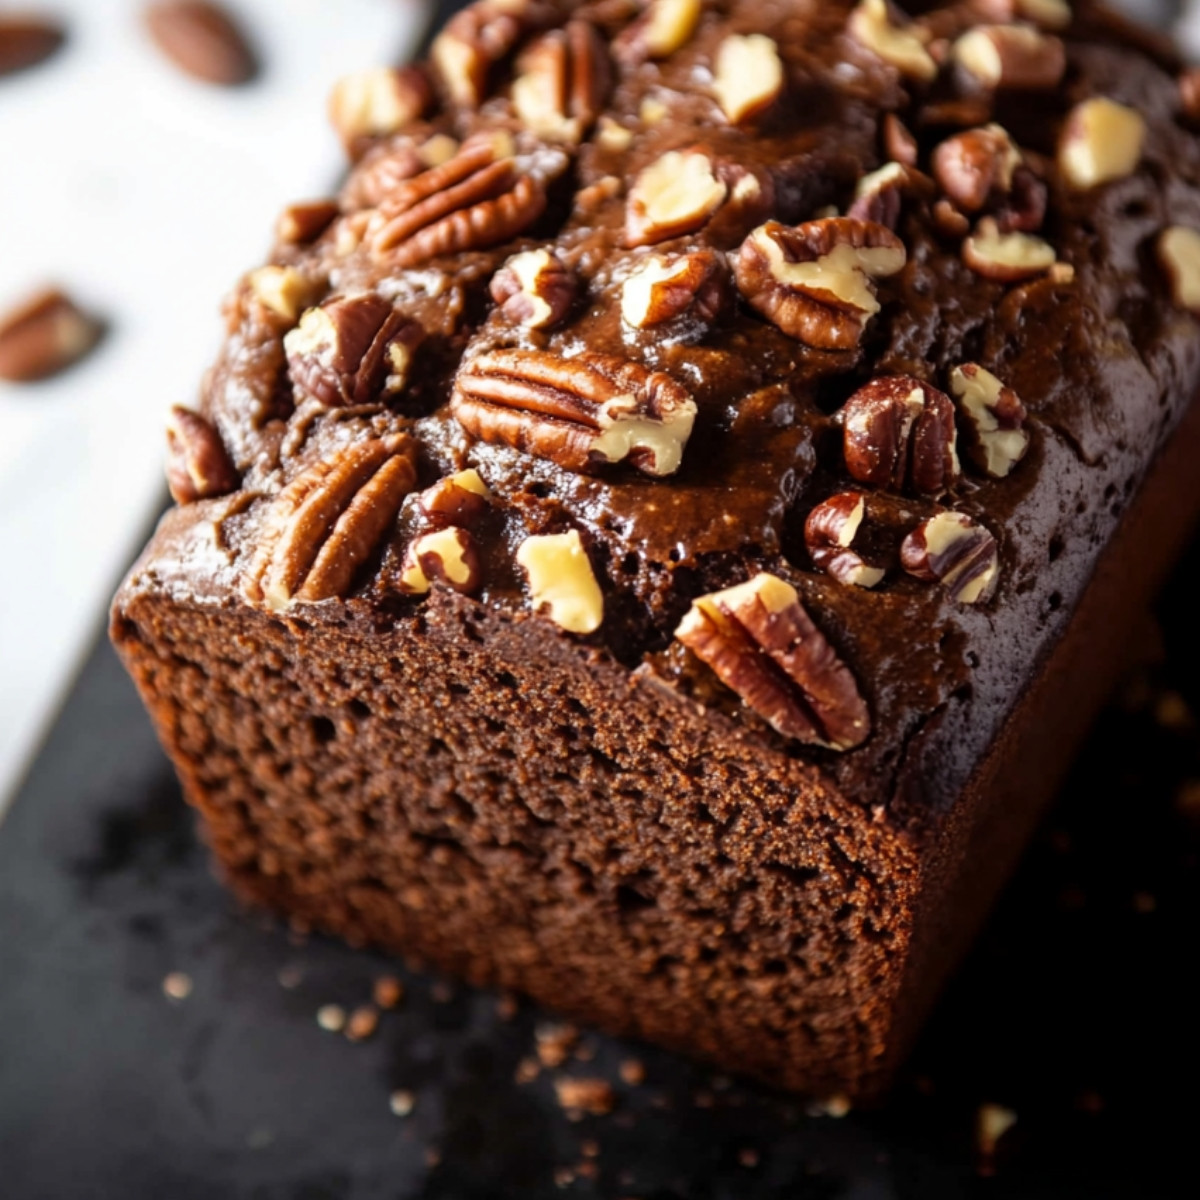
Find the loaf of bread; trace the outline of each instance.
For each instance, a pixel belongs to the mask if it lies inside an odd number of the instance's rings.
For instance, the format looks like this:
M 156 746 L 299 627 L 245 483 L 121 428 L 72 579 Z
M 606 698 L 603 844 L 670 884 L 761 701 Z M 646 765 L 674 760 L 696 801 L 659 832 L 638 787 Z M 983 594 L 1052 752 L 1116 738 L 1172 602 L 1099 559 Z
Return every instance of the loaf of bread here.
M 1123 639 L 1200 506 L 1199 423 L 1187 410 L 1200 381 L 1200 85 L 1159 42 L 1089 1 L 981 0 L 900 9 L 884 0 L 482 0 L 453 17 L 422 65 L 367 71 L 336 86 L 330 110 L 353 163 L 338 197 L 286 209 L 270 264 L 248 273 L 226 303 L 227 343 L 194 410 L 175 408 L 169 427 L 169 479 L 176 502 L 116 597 L 111 628 L 224 872 L 241 896 L 348 939 L 418 956 L 479 984 L 516 989 L 563 1013 L 812 1094 L 867 1096 L 881 1088 L 981 916 L 1121 661 Z

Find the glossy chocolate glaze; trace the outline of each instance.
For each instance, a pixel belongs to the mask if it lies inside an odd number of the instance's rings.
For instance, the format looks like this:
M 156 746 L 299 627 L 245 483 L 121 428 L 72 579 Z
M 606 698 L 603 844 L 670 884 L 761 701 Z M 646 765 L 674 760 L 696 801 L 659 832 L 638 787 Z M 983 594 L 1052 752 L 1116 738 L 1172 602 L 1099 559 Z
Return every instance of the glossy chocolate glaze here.
M 1079 3 L 1067 41 L 1068 75 L 1054 93 L 978 95 L 949 69 L 930 87 L 913 86 L 843 32 L 851 4 L 826 0 L 737 0 L 707 5 L 697 34 L 668 61 L 617 67 L 606 115 L 633 134 L 627 149 L 607 148 L 597 132 L 577 150 L 540 221 L 518 240 L 394 273 L 348 239 L 367 172 L 432 132 L 461 139 L 486 128 L 519 131 L 500 70 L 494 97 L 474 113 L 443 105 L 420 127 L 367 152 L 343 192 L 343 215 L 311 248 L 278 247 L 272 261 L 297 266 L 329 295 L 375 288 L 427 328 L 412 385 L 389 408 L 326 410 L 292 394 L 281 346 L 286 325 L 263 316 L 244 282 L 227 305 L 229 341 L 206 383 L 202 403 L 244 475 L 242 493 L 173 510 L 128 587 L 167 587 L 181 599 L 239 605 L 237 585 L 271 494 L 330 448 L 380 432 L 410 430 L 420 441 L 422 482 L 474 465 L 496 498 L 481 530 L 485 584 L 478 603 L 516 612 L 528 607 L 514 549 L 527 534 L 580 529 L 607 600 L 603 628 L 584 641 L 743 721 L 776 750 L 823 766 L 845 796 L 911 822 L 954 799 L 1067 622 L 1124 507 L 1200 383 L 1200 340 L 1195 319 L 1175 307 L 1152 250 L 1156 234 L 1171 223 L 1200 227 L 1200 143 L 1182 120 L 1170 52 L 1147 54 L 1089 4 Z M 789 337 L 744 306 L 701 338 L 665 339 L 621 325 L 618 283 L 644 253 L 711 247 L 730 252 L 764 215 L 723 212 L 699 233 L 633 251 L 624 244 L 626 191 L 640 169 L 667 151 L 701 144 L 711 157 L 773 179 L 772 216 L 789 224 L 850 203 L 857 179 L 886 162 L 880 123 L 895 111 L 920 138 L 923 168 L 934 145 L 960 127 L 946 121 L 946 102 L 964 99 L 1009 131 L 1051 188 L 1044 237 L 1076 272 L 1073 281 L 990 282 L 962 264 L 958 242 L 935 231 L 929 197 L 906 196 L 897 230 L 909 252 L 904 272 L 879 284 L 882 307 L 855 352 L 816 351 Z M 814 569 L 803 543 L 803 519 L 815 504 L 848 486 L 834 413 L 859 385 L 880 374 L 911 373 L 944 388 L 950 367 L 976 360 L 1016 390 L 1031 415 L 1032 449 L 1007 479 L 991 480 L 969 468 L 947 503 L 981 521 L 999 541 L 1002 579 L 988 604 L 969 608 L 896 569 L 872 592 L 841 585 Z M 677 476 L 653 480 L 624 465 L 583 476 L 501 446 L 473 444 L 445 408 L 459 360 L 495 346 L 607 351 L 672 374 L 693 392 L 700 414 Z M 789 580 L 855 675 L 873 713 L 873 734 L 861 748 L 839 755 L 780 739 L 671 638 L 694 596 L 742 581 L 762 569 Z M 1081 194 L 1063 188 L 1052 159 L 1064 112 L 1089 95 L 1105 95 L 1138 109 L 1149 126 L 1144 157 L 1134 176 Z M 486 285 L 514 251 L 551 244 L 586 283 L 567 322 L 551 333 L 517 330 L 497 317 Z M 787 96 L 755 125 L 728 126 L 707 86 L 717 45 L 729 32 L 768 32 L 786 64 Z M 428 601 L 400 596 L 392 584 L 413 526 L 411 496 L 391 540 L 344 604 L 384 625 L 408 621 Z M 867 521 L 891 529 L 935 512 L 933 502 L 872 493 Z M 575 10 L 615 36 L 633 11 L 607 0 Z M 570 637 L 545 621 L 545 637 Z

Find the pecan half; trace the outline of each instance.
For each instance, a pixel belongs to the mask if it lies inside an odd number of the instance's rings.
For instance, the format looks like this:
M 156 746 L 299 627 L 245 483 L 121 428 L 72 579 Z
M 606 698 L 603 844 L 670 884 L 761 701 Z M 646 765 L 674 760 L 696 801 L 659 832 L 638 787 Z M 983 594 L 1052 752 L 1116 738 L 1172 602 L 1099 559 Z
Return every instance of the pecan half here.
M 640 329 L 682 319 L 690 321 L 702 332 L 719 319 L 732 300 L 732 289 L 727 262 L 719 251 L 701 250 L 677 256 L 651 255 L 623 282 L 621 296 L 621 317 L 630 326 Z
M 1159 262 L 1169 279 L 1175 304 L 1200 316 L 1200 232 L 1184 226 L 1173 226 L 1163 231 L 1156 242 L 1156 250 Z
M 296 388 L 329 407 L 374 403 L 400 392 L 406 385 L 412 357 L 424 334 L 421 325 L 394 309 L 390 302 L 373 292 L 357 296 L 333 299 L 304 313 L 297 328 L 286 335 L 284 345 L 290 374 Z
M 1141 160 L 1147 129 L 1145 119 L 1135 110 L 1103 97 L 1096 97 L 1076 105 L 1066 119 L 1058 146 L 1058 165 L 1063 176 L 1071 187 L 1077 190 L 1086 190 L 1104 183 L 1128 177 L 1136 170 Z
M 1014 173 L 1023 158 L 1005 129 L 995 123 L 954 135 L 938 145 L 932 154 L 932 170 L 935 178 L 948 199 L 960 210 L 969 213 L 979 212 L 998 195 L 1006 195 L 1012 189 Z
M 525 538 L 516 554 L 518 564 L 525 572 L 532 605 L 535 610 L 544 611 L 554 623 L 566 631 L 579 634 L 589 634 L 601 627 L 604 615 L 603 596 L 578 531 L 572 530 L 560 535 L 538 535 Z
M 761 115 L 777 100 L 784 88 L 784 70 L 775 41 L 763 34 L 727 35 L 718 48 L 715 64 L 713 89 L 727 119 L 733 124 L 743 123 Z
M 908 573 L 924 581 L 938 582 L 948 590 L 955 601 L 967 604 L 981 603 L 990 597 L 999 575 L 998 549 L 994 538 L 986 529 L 964 514 L 947 510 L 923 522 L 907 536 L 901 548 L 901 564 Z
M 814 508 L 805 522 L 805 542 L 813 563 L 840 583 L 867 588 L 875 587 L 886 575 L 883 569 L 869 566 L 852 547 L 866 513 L 866 496 L 860 492 L 844 492 L 829 498 Z
M 397 132 L 424 114 L 431 104 L 433 96 L 428 78 L 420 67 L 410 65 L 398 68 L 384 67 L 371 68 L 345 76 L 338 80 L 331 91 L 328 105 L 329 119 L 349 152 L 354 153 L 363 139 L 384 136 Z
M 460 368 L 449 407 L 466 432 L 486 442 L 507 444 L 535 456 L 549 459 L 568 470 L 583 471 L 626 460 L 648 475 L 665 476 L 677 472 L 696 417 L 696 404 L 684 387 L 664 372 L 653 372 L 636 363 L 600 353 L 586 352 L 568 360 L 542 351 L 498 350 L 478 356 Z
M 486 138 L 466 143 L 453 158 L 400 184 L 380 207 L 371 236 L 371 251 L 393 268 L 412 267 L 433 258 L 488 247 L 515 237 L 535 221 L 545 209 L 546 197 L 542 180 L 537 173 L 520 171 L 517 162 L 496 139 Z
M 143 12 L 145 26 L 156 46 L 176 67 L 197 80 L 224 86 L 240 85 L 254 78 L 258 70 L 257 58 L 244 33 L 229 11 L 211 0 L 159 0 L 146 6 Z
M 578 282 L 573 271 L 566 267 L 554 252 L 545 248 L 523 252 L 510 258 L 491 280 L 490 294 L 500 307 L 501 314 L 511 323 L 533 329 L 546 329 L 558 324 L 565 318 L 575 300 Z
M 32 382 L 50 377 L 71 366 L 91 350 L 101 338 L 104 328 L 101 322 L 82 310 L 68 294 L 56 288 L 49 288 L 35 293 L 9 312 L 0 314 L 0 378 L 12 382 Z
M 526 128 L 541 138 L 572 144 L 580 142 L 595 122 L 612 86 L 612 73 L 607 47 L 594 27 L 586 21 L 572 19 L 563 29 L 550 32 L 537 39 L 521 56 L 518 76 L 512 84 L 512 104 Z
M 403 499 L 414 488 L 416 445 L 406 434 L 359 443 L 309 467 L 288 484 L 273 502 L 260 530 L 258 546 L 241 585 L 247 600 L 281 612 L 296 602 L 314 602 L 347 595 L 359 570 L 377 550 L 398 515 Z
M 417 497 L 416 506 L 430 526 L 440 529 L 451 525 L 463 527 L 473 525 L 487 510 L 491 500 L 491 493 L 475 469 L 469 468 L 440 480 Z
M 907 489 L 924 495 L 939 495 L 948 489 L 961 472 L 957 454 L 954 406 L 950 398 L 936 388 L 911 376 L 894 376 L 875 379 L 853 395 L 841 410 L 845 461 L 848 472 L 860 482 L 898 491 Z
M 756 229 L 740 247 L 735 266 L 738 287 L 748 303 L 790 336 L 820 349 L 851 349 L 857 346 L 868 320 L 881 310 L 871 280 L 899 272 L 906 262 L 905 246 L 895 234 L 881 225 L 849 218 L 827 218 L 789 227 L 772 220 Z
M 480 558 L 471 534 L 465 529 L 449 526 L 419 536 L 409 545 L 399 579 L 400 590 L 412 595 L 423 595 L 429 592 L 435 582 L 440 582 L 463 594 L 472 594 L 482 585 L 482 571 Z
M 651 0 L 645 13 L 618 35 L 613 44 L 614 52 L 620 61 L 632 66 L 647 60 L 666 59 L 690 41 L 699 23 L 702 12 L 702 0 Z
M 989 89 L 1048 90 L 1058 86 L 1066 69 L 1065 47 L 1060 39 L 1026 25 L 1006 24 L 979 26 L 965 33 L 954 45 L 953 56 L 958 65 L 979 84 Z
M 844 751 L 863 743 L 870 731 L 869 713 L 852 675 L 804 609 L 795 588 L 773 574 L 761 573 L 746 583 L 696 600 L 674 635 L 752 709 L 783 736 Z
M 626 216 L 626 242 L 630 247 L 651 244 L 694 232 L 702 227 L 727 198 L 729 187 L 716 173 L 712 159 L 700 149 L 670 151 L 640 172 L 629 193 Z
M 220 435 L 211 423 L 199 414 L 178 405 L 171 409 L 166 429 L 168 452 L 166 472 L 170 492 L 176 502 L 182 504 L 227 494 L 239 488 L 240 479 Z
M 988 217 L 981 220 L 973 234 L 963 242 L 962 259 L 975 273 L 1000 282 L 1016 282 L 1032 278 L 1049 270 L 1056 264 L 1056 253 L 1051 245 L 1040 238 L 1019 232 L 1003 232 L 996 219 Z
M 866 48 L 899 71 L 902 75 L 927 83 L 935 79 L 938 73 L 938 65 L 927 48 L 930 37 L 928 31 L 916 24 L 903 25 L 894 21 L 887 0 L 863 0 L 850 14 L 847 24 L 847 32 Z
M 539 0 L 477 0 L 451 18 L 432 43 L 430 54 L 444 87 L 454 102 L 466 108 L 477 108 L 486 97 L 492 68 L 506 58 L 516 47 L 525 34 L 553 23 L 556 13 L 555 5 Z
M 958 401 L 970 433 L 966 446 L 969 457 L 982 470 L 993 478 L 1004 478 L 1027 453 L 1031 438 L 1024 426 L 1027 412 L 1016 392 L 1002 383 L 995 375 L 974 363 L 968 363 L 953 369 L 950 380 L 951 390 Z

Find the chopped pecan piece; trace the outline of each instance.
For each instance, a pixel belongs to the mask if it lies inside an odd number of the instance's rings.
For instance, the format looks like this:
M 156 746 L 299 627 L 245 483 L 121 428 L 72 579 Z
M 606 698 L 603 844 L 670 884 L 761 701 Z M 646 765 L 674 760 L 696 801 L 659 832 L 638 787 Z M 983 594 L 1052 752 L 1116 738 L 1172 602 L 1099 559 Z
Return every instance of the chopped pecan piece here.
M 723 255 L 719 251 L 702 250 L 677 256 L 651 255 L 622 283 L 621 308 L 623 320 L 632 327 L 641 329 L 684 318 L 689 319 L 703 330 L 718 320 L 732 298 L 728 267 Z
M 324 288 L 324 284 L 305 276 L 294 267 L 270 265 L 252 271 L 248 278 L 251 291 L 256 299 L 270 311 L 284 320 L 288 326 L 294 325 L 303 311 L 313 303 Z
M 513 105 L 524 126 L 539 137 L 575 145 L 582 140 L 596 120 L 612 86 L 611 68 L 607 47 L 594 27 L 586 21 L 572 20 L 563 29 L 544 34 L 521 55 L 518 75 L 512 86 Z
M 510 323 L 533 329 L 546 329 L 558 324 L 565 318 L 575 299 L 578 284 L 575 275 L 551 250 L 540 249 L 523 252 L 509 259 L 493 278 L 490 285 L 491 296 L 500 306 L 501 313 Z
M 589 634 L 600 628 L 603 621 L 604 599 L 577 529 L 564 534 L 531 536 L 525 539 L 517 550 L 517 562 L 526 573 L 531 602 L 535 610 L 544 610 L 552 621 L 567 632 Z
M 975 464 L 993 478 L 1004 478 L 1025 455 L 1029 447 L 1030 436 L 1024 425 L 1026 410 L 1015 391 L 1003 384 L 995 375 L 974 363 L 969 363 L 954 368 L 951 374 L 951 390 L 957 399 L 971 434 L 967 442 L 967 452 Z
M 467 530 L 451 526 L 417 536 L 408 548 L 399 580 L 401 590 L 412 595 L 428 594 L 435 582 L 440 582 L 463 594 L 473 594 L 482 584 L 482 572 L 480 560 L 473 538 Z
M 646 12 L 619 35 L 614 42 L 614 51 L 618 58 L 630 66 L 641 62 L 668 58 L 690 41 L 699 23 L 702 12 L 702 0 L 651 0 Z
M 292 204 L 281 214 L 276 226 L 276 234 L 280 242 L 295 245 L 309 244 L 317 239 L 329 227 L 339 214 L 338 202 L 329 199 Z
M 260 529 L 258 545 L 241 586 L 248 601 L 280 612 L 297 602 L 314 602 L 347 595 L 360 568 L 376 553 L 415 482 L 415 443 L 406 435 L 360 442 L 310 466 L 288 484 L 273 502 Z
M 970 219 L 944 198 L 940 198 L 935 203 L 932 210 L 932 218 L 938 231 L 948 237 L 958 239 L 966 237 L 970 230 Z
M 790 227 L 771 220 L 757 229 L 746 239 L 738 253 L 735 266 L 738 287 L 747 302 L 787 334 L 814 347 L 825 349 L 851 349 L 857 346 L 868 320 L 881 310 L 871 280 L 892 275 L 903 269 L 907 257 L 903 242 L 884 226 L 849 218 L 825 218 Z
M 1128 177 L 1136 170 L 1141 160 L 1147 128 L 1144 118 L 1135 110 L 1103 97 L 1098 97 L 1080 103 L 1069 114 L 1063 128 L 1058 150 L 1058 164 L 1063 176 L 1073 189 L 1086 190 L 1104 183 Z
M 651 244 L 694 232 L 702 227 L 727 198 L 729 188 L 716 174 L 712 160 L 702 150 L 670 151 L 641 171 L 630 190 L 627 207 L 626 242 L 630 247 Z
M 472 525 L 486 512 L 491 500 L 491 493 L 475 469 L 469 468 L 444 478 L 420 494 L 416 502 L 417 508 L 432 527 L 441 528 L 451 525 L 463 527 Z
M 166 474 L 171 495 L 177 503 L 183 504 L 227 494 L 239 488 L 240 479 L 220 435 L 211 423 L 199 414 L 180 406 L 173 406 L 166 428 L 168 451 Z
M 553 23 L 556 13 L 555 6 L 542 0 L 477 0 L 451 18 L 432 44 L 430 55 L 444 86 L 453 101 L 466 108 L 477 108 L 486 97 L 492 68 L 509 56 L 525 34 Z
M 391 303 L 373 292 L 357 296 L 338 298 L 305 312 L 298 327 L 285 336 L 284 343 L 290 374 L 296 387 L 328 407 L 374 403 L 400 392 L 406 386 L 413 353 L 425 335 L 421 325 L 394 309 Z
M 547 203 L 543 182 L 536 172 L 523 172 L 498 138 L 467 142 L 453 158 L 400 184 L 380 207 L 371 237 L 372 252 L 395 268 L 412 267 L 433 258 L 491 246 L 518 235 L 541 215 Z
M 1003 232 L 995 219 L 988 217 L 979 222 L 974 233 L 962 244 L 962 260 L 979 275 L 1001 282 L 1016 282 L 1032 278 L 1047 271 L 1056 264 L 1056 254 L 1052 246 L 1042 239 L 1020 232 Z
M 432 102 L 432 90 L 424 71 L 415 65 L 400 68 L 380 67 L 363 70 L 343 77 L 334 85 L 329 98 L 329 120 L 348 150 L 353 153 L 363 139 L 384 136 L 397 132 L 424 114 Z
M 1007 24 L 976 27 L 963 35 L 954 45 L 953 56 L 958 65 L 982 86 L 991 89 L 1048 90 L 1058 86 L 1066 68 L 1065 47 L 1060 39 L 1025 25 Z
M 916 578 L 942 584 L 957 602 L 968 604 L 980 603 L 989 598 L 999 575 L 998 549 L 994 538 L 986 529 L 964 514 L 947 510 L 923 522 L 906 537 L 901 549 L 901 563 L 905 570 Z
M 666 373 L 649 371 L 639 364 L 600 353 L 585 352 L 569 360 L 541 351 L 499 350 L 478 356 L 460 368 L 451 400 L 451 412 L 468 433 L 486 442 L 504 443 L 535 456 L 549 459 L 568 470 L 583 471 L 626 460 L 650 476 L 667 476 L 677 471 L 696 416 L 696 403 L 681 385 Z
M 860 492 L 844 492 L 829 498 L 814 508 L 805 522 L 805 541 L 814 565 L 841 583 L 870 589 L 877 585 L 885 575 L 884 569 L 869 566 L 851 546 L 859 531 L 866 511 L 866 496 Z
M 924 495 L 939 495 L 951 487 L 961 472 L 957 454 L 954 405 L 948 396 L 931 385 L 908 375 L 877 378 L 852 395 L 841 411 L 846 469 L 858 481 L 897 491 L 907 489 Z
M 969 213 L 979 212 L 998 195 L 1007 195 L 1012 188 L 1014 172 L 1023 159 L 1006 131 L 1000 125 L 992 124 L 983 127 L 962 132 L 942 142 L 934 151 L 932 158 L 933 175 L 949 200 L 961 211 Z
M 889 113 L 884 117 L 883 130 L 884 147 L 890 159 L 906 167 L 916 167 L 919 159 L 919 150 L 917 141 L 911 132 L 895 114 Z
M 761 115 L 777 100 L 784 88 L 783 66 L 775 41 L 762 34 L 728 35 L 718 48 L 715 65 L 713 89 L 728 120 L 734 124 L 740 124 Z
M 753 710 L 783 736 L 847 751 L 863 742 L 870 732 L 869 714 L 854 679 L 805 610 L 794 587 L 774 575 L 762 573 L 744 584 L 696 599 L 674 636 L 704 663 Z
M 37 292 L 10 312 L 0 314 L 0 378 L 12 382 L 32 382 L 50 377 L 74 364 L 96 345 L 103 333 L 102 323 L 82 310 L 67 294 L 55 287 Z
M 900 216 L 904 191 L 909 183 L 909 170 L 897 162 L 892 162 L 879 169 L 864 176 L 856 187 L 855 199 L 847 211 L 847 218 L 875 223 L 894 230 Z
M 1173 299 L 1176 305 L 1200 316 L 1200 232 L 1184 226 L 1171 226 L 1159 236 L 1156 246 L 1159 261 L 1171 284 Z
M 938 66 L 927 48 L 929 32 L 917 24 L 901 25 L 894 22 L 887 0 L 862 0 L 849 17 L 846 30 L 861 44 L 884 61 L 896 68 L 902 75 L 927 83 L 935 79 L 938 73 Z

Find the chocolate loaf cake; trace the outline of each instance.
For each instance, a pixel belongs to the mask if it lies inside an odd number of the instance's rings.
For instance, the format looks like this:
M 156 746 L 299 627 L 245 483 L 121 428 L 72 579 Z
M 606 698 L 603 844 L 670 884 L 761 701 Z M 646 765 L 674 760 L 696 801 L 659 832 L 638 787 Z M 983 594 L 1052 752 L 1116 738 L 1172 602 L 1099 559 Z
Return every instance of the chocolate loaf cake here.
M 173 507 L 116 597 L 111 628 L 226 876 L 243 897 L 350 940 L 412 954 L 475 982 L 521 990 L 556 1010 L 812 1094 L 868 1095 L 881 1087 L 1008 868 L 1117 668 L 1125 633 L 1200 507 L 1200 420 L 1187 411 L 1200 380 L 1200 90 L 1166 47 L 1091 2 L 989 0 L 909 7 L 824 0 L 478 0 L 437 36 L 429 62 L 343 80 L 331 108 L 353 164 L 338 198 L 287 208 L 269 264 L 245 276 L 226 305 L 227 342 L 194 410 L 174 409 L 168 433 Z

